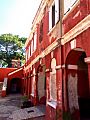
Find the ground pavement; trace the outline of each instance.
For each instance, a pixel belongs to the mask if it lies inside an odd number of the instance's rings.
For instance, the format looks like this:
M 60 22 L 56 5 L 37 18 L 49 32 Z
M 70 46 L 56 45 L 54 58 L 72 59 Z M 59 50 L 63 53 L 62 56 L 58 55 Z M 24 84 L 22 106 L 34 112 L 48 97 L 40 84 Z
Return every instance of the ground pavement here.
M 0 98 L 0 120 L 45 120 L 45 107 L 44 105 L 33 107 L 21 109 L 21 95 L 9 95 L 9 96 L 4 98 Z

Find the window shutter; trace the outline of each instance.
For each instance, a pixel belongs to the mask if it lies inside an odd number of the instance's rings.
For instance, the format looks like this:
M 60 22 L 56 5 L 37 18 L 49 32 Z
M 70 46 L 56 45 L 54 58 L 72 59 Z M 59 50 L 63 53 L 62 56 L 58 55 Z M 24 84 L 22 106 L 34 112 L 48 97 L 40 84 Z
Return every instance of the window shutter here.
M 52 5 L 49 9 L 49 32 L 52 27 Z
M 31 46 L 31 56 L 33 52 L 33 41 L 32 39 Z
M 28 55 L 30 58 L 30 45 L 29 48 L 29 55 Z
M 72 7 L 77 0 L 70 0 L 70 7 Z
M 58 22 L 59 18 L 59 0 L 55 0 L 55 24 Z
M 70 8 L 70 0 L 68 0 L 68 3 L 67 0 L 64 0 L 64 15 Z
M 37 35 L 35 31 L 34 36 L 34 52 L 36 49 L 37 39 Z
M 26 62 L 27 60 L 27 51 L 26 53 Z

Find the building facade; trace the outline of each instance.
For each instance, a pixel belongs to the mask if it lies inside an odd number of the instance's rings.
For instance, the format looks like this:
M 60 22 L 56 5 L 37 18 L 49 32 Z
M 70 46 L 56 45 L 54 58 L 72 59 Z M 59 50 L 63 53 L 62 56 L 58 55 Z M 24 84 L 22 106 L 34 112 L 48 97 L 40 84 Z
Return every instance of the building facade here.
M 41 2 L 33 21 L 31 30 L 30 35 L 25 44 L 26 50 L 26 61 L 23 71 L 24 69 L 24 86 L 23 93 L 29 97 L 35 106 L 36 105 L 42 104 L 46 105 L 46 120 L 64 120 L 65 117 L 72 116 L 74 120 L 79 120 L 85 117 L 89 117 L 90 118 L 89 114 L 90 94 L 90 39 L 89 35 L 90 33 L 90 1 L 88 0 L 67 0 L 54 0 L 41 0 Z M 87 113 L 85 112 L 88 111 Z

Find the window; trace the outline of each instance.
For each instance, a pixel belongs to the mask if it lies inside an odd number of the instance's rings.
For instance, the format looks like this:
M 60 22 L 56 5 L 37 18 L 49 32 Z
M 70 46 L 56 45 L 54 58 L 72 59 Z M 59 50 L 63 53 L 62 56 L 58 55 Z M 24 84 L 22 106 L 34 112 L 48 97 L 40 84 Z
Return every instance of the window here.
M 33 52 L 33 39 L 31 42 L 31 56 Z
M 35 31 L 34 36 L 34 52 L 36 50 L 37 40 L 37 33 Z
M 26 51 L 26 62 L 28 59 L 28 51 Z
M 55 0 L 55 24 L 58 22 L 59 18 L 59 4 L 60 6 L 59 0 Z
M 40 30 L 39 41 L 41 42 L 43 39 L 43 21 L 41 21 L 40 26 Z
M 29 58 L 31 55 L 30 51 L 31 52 L 30 50 L 30 46 L 29 45 L 29 50 L 28 54 Z
M 55 23 L 55 3 L 52 7 L 52 27 L 54 27 Z
M 68 3 L 67 0 L 64 0 L 64 14 L 68 11 L 69 11 L 72 6 L 74 5 L 77 0 L 68 0 Z
M 54 26 L 59 20 L 59 0 L 55 0 L 55 1 L 51 6 L 49 9 L 49 30 L 54 27 Z
M 35 84 L 34 86 L 35 82 L 35 76 L 32 77 L 32 83 L 31 81 L 32 88 L 31 95 L 34 96 L 34 88 Z
M 57 95 L 56 92 L 57 94 L 56 85 L 56 68 L 55 70 L 56 64 L 56 59 L 54 57 L 51 62 L 51 66 L 52 72 L 50 74 L 50 100 L 55 101 L 57 100 Z
M 31 95 L 34 96 L 35 83 L 35 68 L 34 67 L 33 74 L 34 76 L 32 76 L 32 80 L 31 84 L 32 86 Z

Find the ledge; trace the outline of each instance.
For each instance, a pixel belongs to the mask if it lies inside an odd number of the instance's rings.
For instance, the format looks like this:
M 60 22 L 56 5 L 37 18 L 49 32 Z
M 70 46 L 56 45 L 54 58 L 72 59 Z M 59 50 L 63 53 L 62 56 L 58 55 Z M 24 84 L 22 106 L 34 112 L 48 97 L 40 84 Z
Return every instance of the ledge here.
M 32 92 L 31 96 L 34 97 L 34 94 Z
M 56 109 L 57 103 L 56 101 L 50 100 L 52 101 L 48 101 L 47 104 L 55 109 Z

